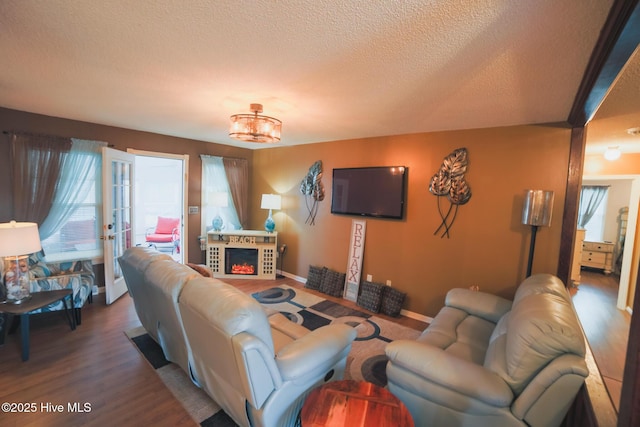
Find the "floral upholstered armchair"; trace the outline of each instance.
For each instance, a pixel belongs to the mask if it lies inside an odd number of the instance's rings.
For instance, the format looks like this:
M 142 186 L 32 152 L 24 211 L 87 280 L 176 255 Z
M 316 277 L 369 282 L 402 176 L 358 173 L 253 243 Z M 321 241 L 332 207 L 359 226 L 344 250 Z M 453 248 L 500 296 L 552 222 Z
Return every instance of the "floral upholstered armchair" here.
M 92 290 L 95 283 L 95 274 L 93 270 L 91 260 L 70 261 L 60 262 L 46 262 L 39 253 L 35 253 L 23 261 L 28 263 L 28 267 L 31 293 L 69 288 L 73 288 L 74 313 L 76 324 L 81 324 L 81 309 L 87 300 L 92 301 Z M 64 305 L 61 300 L 40 309 L 32 311 L 34 313 L 47 312 L 60 310 L 64 310 Z

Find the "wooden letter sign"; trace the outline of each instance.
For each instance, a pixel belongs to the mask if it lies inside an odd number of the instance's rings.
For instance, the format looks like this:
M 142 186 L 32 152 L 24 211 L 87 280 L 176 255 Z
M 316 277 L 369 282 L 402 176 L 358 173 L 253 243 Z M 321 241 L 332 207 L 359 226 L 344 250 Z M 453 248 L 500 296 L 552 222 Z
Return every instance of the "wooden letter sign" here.
M 366 227 L 366 221 L 360 220 L 353 220 L 352 223 L 350 243 L 349 256 L 346 275 L 344 292 L 343 297 L 348 300 L 355 302 L 357 300 L 361 275 L 365 237 Z

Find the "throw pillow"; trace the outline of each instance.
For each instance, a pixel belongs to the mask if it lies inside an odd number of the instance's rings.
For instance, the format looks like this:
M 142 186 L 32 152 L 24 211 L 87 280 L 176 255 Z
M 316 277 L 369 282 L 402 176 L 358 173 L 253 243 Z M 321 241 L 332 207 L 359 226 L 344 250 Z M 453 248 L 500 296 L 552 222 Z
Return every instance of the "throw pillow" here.
M 395 317 L 399 316 L 406 294 L 388 286 L 384 286 L 381 307 L 381 312 L 385 314 L 390 316 Z
M 203 265 L 190 263 L 185 264 L 192 269 L 199 273 L 204 277 L 213 277 L 211 270 L 207 267 Z
M 336 297 L 342 297 L 345 283 L 346 273 L 342 273 L 329 269 L 325 273 L 319 290 L 324 293 Z
M 157 234 L 172 234 L 173 230 L 179 227 L 180 220 L 177 218 L 172 218 L 158 217 L 158 220 L 155 232 Z
M 321 285 L 325 274 L 327 270 L 327 267 L 314 266 L 310 265 L 306 283 L 305 282 L 305 287 L 314 290 L 320 290 Z
M 375 313 L 379 312 L 382 300 L 384 289 L 384 285 L 380 283 L 375 283 L 367 281 L 363 281 L 360 285 L 360 294 L 357 299 L 357 305 Z

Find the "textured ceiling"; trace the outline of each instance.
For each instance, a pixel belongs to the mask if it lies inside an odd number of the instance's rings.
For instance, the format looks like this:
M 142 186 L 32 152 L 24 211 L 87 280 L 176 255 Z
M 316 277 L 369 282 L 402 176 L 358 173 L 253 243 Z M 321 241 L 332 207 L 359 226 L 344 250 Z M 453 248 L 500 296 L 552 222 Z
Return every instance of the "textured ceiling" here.
M 249 111 L 249 103 L 263 103 L 265 114 L 283 120 L 281 145 L 420 132 L 566 121 L 588 61 L 611 4 L 611 0 L 475 0 L 332 1 L 328 0 L 238 0 L 230 1 L 108 0 L 59 1 L 5 0 L 0 1 L 0 106 L 53 116 L 251 148 L 265 147 L 228 138 L 229 115 Z

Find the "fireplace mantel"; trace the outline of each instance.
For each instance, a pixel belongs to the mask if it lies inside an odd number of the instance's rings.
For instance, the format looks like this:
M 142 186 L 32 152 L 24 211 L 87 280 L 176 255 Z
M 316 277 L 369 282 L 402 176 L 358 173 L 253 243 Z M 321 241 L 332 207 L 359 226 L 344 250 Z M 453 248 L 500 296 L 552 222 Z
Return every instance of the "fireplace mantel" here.
M 212 271 L 215 278 L 267 279 L 275 279 L 276 275 L 277 233 L 257 230 L 235 230 L 222 232 L 209 231 L 207 235 L 207 265 Z

